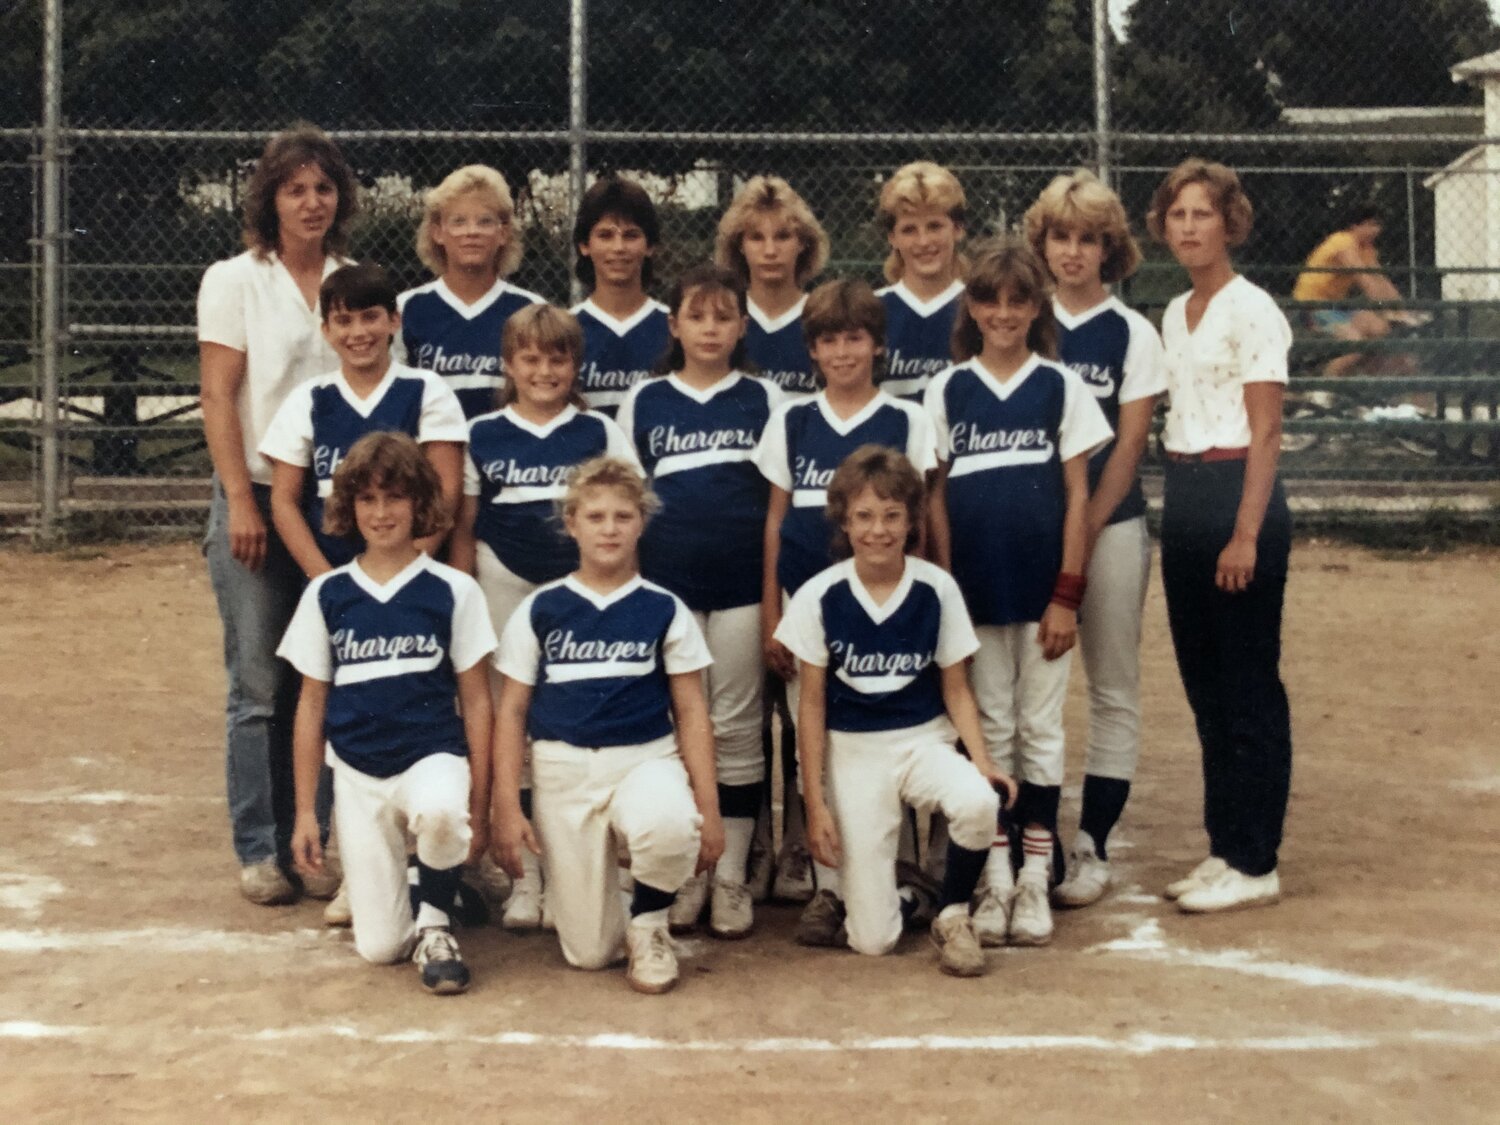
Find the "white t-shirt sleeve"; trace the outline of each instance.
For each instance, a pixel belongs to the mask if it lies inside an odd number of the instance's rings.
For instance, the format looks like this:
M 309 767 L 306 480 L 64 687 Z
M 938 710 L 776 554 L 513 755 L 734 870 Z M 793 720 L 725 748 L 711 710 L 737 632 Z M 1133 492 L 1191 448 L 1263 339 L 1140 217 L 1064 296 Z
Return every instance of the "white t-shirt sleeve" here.
M 768 404 L 771 413 L 773 414 L 782 406 L 788 402 L 787 396 L 780 386 L 768 379 L 760 379 L 766 389 Z
M 827 667 L 829 658 L 825 631 L 821 615 L 821 595 L 825 588 L 823 582 L 808 582 L 803 585 L 791 599 L 773 636 L 800 660 L 817 667 Z
M 466 443 L 468 438 L 468 425 L 455 392 L 438 376 L 426 372 L 423 379 L 423 396 L 417 436 L 418 443 L 439 442 Z
M 494 667 L 505 676 L 524 684 L 533 685 L 537 682 L 542 653 L 539 643 L 532 626 L 533 595 L 523 600 L 505 624 L 493 660 Z
M 304 591 L 275 655 L 289 662 L 301 675 L 327 683 L 333 680 L 333 666 L 331 640 L 319 599 L 322 581 L 316 579 Z
M 261 455 L 287 464 L 305 468 L 312 464 L 313 427 L 312 416 L 312 384 L 301 384 L 290 391 L 278 408 L 258 448 Z
M 463 496 L 479 496 L 481 492 L 481 483 L 479 469 L 474 457 L 472 441 L 469 441 L 464 452 L 463 463 Z
M 616 421 L 600 413 L 597 418 L 604 424 L 606 439 L 606 455 L 623 461 L 629 464 L 644 476 L 644 469 L 634 446 Z M 476 492 L 478 491 L 476 477 Z
M 907 407 L 910 420 L 906 455 L 918 472 L 924 475 L 936 469 L 939 463 L 936 440 L 932 418 L 925 409 L 917 407 L 913 404 L 902 404 Z
M 788 462 L 788 449 L 786 431 L 788 408 L 784 406 L 774 412 L 754 451 L 753 460 L 760 473 L 773 485 L 787 492 L 792 492 L 793 481 Z
M 675 613 L 666 635 L 663 656 L 663 665 L 669 675 L 700 671 L 712 665 L 713 660 L 701 631 L 692 613 L 681 600 L 674 597 Z
M 197 337 L 200 342 L 219 344 L 243 352 L 248 351 L 248 335 L 245 318 L 245 300 L 238 258 L 214 263 L 205 273 L 201 282 L 197 302 Z
M 1165 352 L 1160 338 L 1150 321 L 1131 309 L 1127 318 L 1130 333 L 1125 356 L 1119 400 L 1122 404 L 1162 394 L 1167 388 Z
M 1072 369 L 1060 365 L 1057 369 L 1063 372 L 1065 391 L 1064 408 L 1059 430 L 1059 456 L 1063 462 L 1078 456 L 1091 454 L 1109 441 L 1114 434 L 1095 397 Z
M 498 644 L 483 593 L 477 582 L 469 576 L 460 572 L 452 583 L 454 596 L 451 631 L 450 656 L 455 671 L 462 673 L 474 667 L 497 649 Z
M 979 650 L 980 645 L 961 593 L 955 580 L 945 572 L 934 568 L 936 572 L 935 582 L 940 604 L 940 619 L 938 640 L 935 657 L 939 667 L 946 668 L 965 660 Z
M 1285 316 L 1270 295 L 1257 287 L 1247 286 L 1240 292 L 1241 300 L 1236 303 L 1234 322 L 1240 378 L 1243 383 L 1262 382 L 1288 383 L 1288 354 L 1292 341 L 1292 334 Z
M 923 407 L 933 428 L 935 454 L 940 463 L 951 460 L 951 450 L 944 392 L 948 379 L 940 373 L 929 384 L 923 396 Z

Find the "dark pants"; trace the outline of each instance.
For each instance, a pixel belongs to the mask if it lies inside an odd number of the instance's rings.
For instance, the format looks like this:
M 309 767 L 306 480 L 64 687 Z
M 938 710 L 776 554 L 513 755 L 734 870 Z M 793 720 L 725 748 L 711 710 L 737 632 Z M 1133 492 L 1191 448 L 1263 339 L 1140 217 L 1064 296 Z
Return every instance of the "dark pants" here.
M 1291 770 L 1290 713 L 1279 671 L 1281 622 L 1290 543 L 1290 517 L 1280 482 L 1275 485 L 1258 540 L 1254 579 L 1243 593 L 1224 593 L 1214 585 L 1217 558 L 1231 537 L 1243 486 L 1244 462 L 1184 464 L 1168 462 L 1162 528 L 1162 569 L 1171 633 L 1181 678 L 1195 719 L 1201 746 L 1205 796 L 1204 818 L 1212 853 L 1246 875 L 1259 876 L 1275 869 L 1287 803 Z

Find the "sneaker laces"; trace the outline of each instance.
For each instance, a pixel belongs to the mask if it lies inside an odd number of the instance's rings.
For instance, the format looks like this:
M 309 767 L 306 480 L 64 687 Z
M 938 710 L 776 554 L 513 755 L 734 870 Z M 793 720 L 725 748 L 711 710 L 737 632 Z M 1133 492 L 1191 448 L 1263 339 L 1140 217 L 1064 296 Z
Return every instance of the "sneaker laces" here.
M 423 964 L 438 962 L 459 961 L 461 958 L 457 943 L 451 932 L 445 929 L 435 928 L 424 930 L 418 951 L 418 959 Z
M 746 906 L 750 900 L 750 892 L 748 886 L 742 883 L 727 881 L 719 881 L 717 885 L 718 892 L 726 902 L 726 905 L 732 909 L 739 909 Z
M 666 927 L 653 927 L 644 949 L 639 955 L 647 967 L 663 967 L 675 956 L 675 945 Z
M 811 857 L 807 848 L 800 844 L 793 844 L 788 849 L 783 861 L 783 872 L 786 879 L 800 883 L 808 879 L 811 861 Z

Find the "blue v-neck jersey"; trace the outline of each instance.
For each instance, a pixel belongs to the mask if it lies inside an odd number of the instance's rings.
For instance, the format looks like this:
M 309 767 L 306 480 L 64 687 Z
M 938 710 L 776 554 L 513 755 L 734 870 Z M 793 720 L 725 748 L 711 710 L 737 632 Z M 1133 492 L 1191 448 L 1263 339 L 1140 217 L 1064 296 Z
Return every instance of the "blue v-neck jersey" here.
M 259 449 L 265 457 L 310 470 L 304 496 L 303 513 L 325 557 L 333 567 L 349 562 L 362 548 L 358 534 L 338 538 L 322 532 L 323 511 L 337 466 L 361 437 L 373 432 L 400 432 L 420 442 L 466 442 L 468 433 L 459 402 L 443 380 L 431 372 L 392 363 L 381 383 L 364 399 L 357 397 L 340 371 L 320 377 L 295 388 L 282 403 Z
M 307 588 L 276 653 L 305 676 L 330 684 L 325 720 L 325 737 L 331 751 L 344 763 L 374 777 L 393 777 L 432 753 L 468 754 L 463 722 L 456 706 L 457 674 L 468 671 L 494 651 L 497 643 L 479 586 L 472 577 L 421 555 L 384 585 L 374 582 L 356 561 L 319 576 Z
M 810 399 L 783 404 L 776 410 L 756 451 L 756 465 L 771 484 L 789 494 L 789 504 L 781 527 L 776 577 L 782 589 L 794 594 L 805 581 L 834 562 L 830 552 L 831 527 L 826 518 L 827 486 L 838 466 L 854 451 L 865 444 L 880 445 L 904 453 L 922 475 L 936 467 L 935 442 L 930 419 L 919 406 L 878 391 L 868 404 L 847 419 L 838 418 L 822 391 Z
M 1167 386 L 1164 350 L 1156 330 L 1147 319 L 1112 296 L 1074 317 L 1054 298 L 1053 306 L 1058 328 L 1060 360 L 1076 372 L 1094 396 L 1112 430 L 1117 432 L 1121 405 L 1164 394 Z M 1146 503 L 1138 476 L 1107 521 L 1111 524 L 1145 515 Z M 1089 486 L 1094 492 L 1115 445 L 1113 439 L 1089 458 Z
M 629 390 L 647 377 L 666 354 L 670 341 L 667 306 L 649 298 L 635 313 L 623 319 L 616 319 L 588 299 L 572 309 L 584 332 L 584 355 L 578 378 L 578 387 L 591 409 L 614 417 Z
M 467 419 L 493 410 L 503 381 L 501 338 L 506 323 L 514 313 L 545 298 L 500 279 L 483 297 L 470 306 L 457 297 L 443 280 L 439 279 L 400 294 L 398 305 L 402 315 L 402 327 L 395 340 L 394 355 L 398 361 L 439 374 L 456 394 Z
M 901 581 L 885 602 L 877 604 L 860 581 L 853 558 L 840 562 L 814 576 L 793 596 L 775 635 L 799 660 L 826 669 L 826 721 L 829 730 L 858 733 L 898 730 L 921 726 L 946 715 L 940 671 L 970 657 L 980 646 L 955 579 L 933 564 L 908 555 Z
M 777 318 L 768 317 L 752 300 L 747 301 L 749 321 L 745 338 L 746 352 L 760 377 L 773 383 L 790 399 L 805 398 L 817 393 L 818 387 L 804 335 L 802 317 L 807 299 L 805 295 L 791 308 Z
M 648 524 L 640 548 L 642 574 L 678 595 L 695 611 L 718 611 L 761 601 L 764 531 L 770 486 L 753 463 L 754 452 L 781 397 L 774 384 L 733 371 L 707 390 L 695 390 L 675 375 L 648 379 L 631 389 L 617 417 L 662 501 L 662 508 Z
M 528 422 L 511 407 L 475 418 L 470 425 L 464 484 L 464 495 L 477 498 L 475 538 L 489 546 L 504 567 L 528 582 L 536 584 L 557 580 L 578 567 L 577 546 L 564 530 L 555 506 L 565 493 L 567 476 L 574 467 L 598 455 L 615 456 L 639 468 L 635 451 L 613 420 L 593 411 L 580 411 L 571 405 L 543 426 Z
M 712 662 L 702 635 L 691 613 L 675 595 L 637 576 L 609 594 L 598 594 L 573 575 L 535 591 L 522 602 L 505 627 L 494 664 L 502 674 L 533 688 L 528 714 L 528 735 L 534 740 L 554 740 L 589 749 L 644 744 L 673 733 L 669 676 L 706 669 Z
M 1061 566 L 1066 502 L 1062 462 L 1090 453 L 1109 440 L 1112 432 L 1095 400 L 1072 370 L 1033 356 L 1003 384 L 987 372 L 977 359 L 951 367 L 938 375 L 927 389 L 925 405 L 935 427 L 939 458 L 949 466 L 945 486 L 953 571 L 976 625 L 1003 625 L 1039 621 L 1050 599 Z
M 928 301 L 918 298 L 901 281 L 877 291 L 886 308 L 887 373 L 881 383 L 881 388 L 894 397 L 920 402 L 932 377 L 953 363 L 952 333 L 964 287 L 961 281 L 955 280 L 943 293 Z

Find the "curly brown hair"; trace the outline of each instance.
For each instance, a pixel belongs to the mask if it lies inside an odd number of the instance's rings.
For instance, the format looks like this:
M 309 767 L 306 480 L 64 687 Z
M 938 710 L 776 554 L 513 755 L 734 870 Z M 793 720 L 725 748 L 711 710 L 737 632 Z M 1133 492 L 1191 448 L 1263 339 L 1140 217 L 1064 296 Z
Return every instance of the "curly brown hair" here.
M 358 209 L 358 186 L 353 170 L 334 141 L 318 127 L 305 121 L 298 121 L 269 140 L 246 186 L 244 205 L 243 242 L 257 257 L 264 258 L 279 247 L 280 233 L 275 198 L 281 185 L 308 164 L 316 164 L 335 185 L 338 198 L 333 222 L 323 240 L 324 254 L 344 256 L 348 249 L 348 223 Z
M 410 498 L 413 506 L 412 539 L 421 539 L 446 530 L 451 524 L 451 516 L 443 502 L 441 480 L 415 440 L 405 433 L 382 431 L 368 434 L 358 440 L 339 464 L 334 473 L 331 493 L 324 507 L 323 532 L 329 535 L 347 537 L 358 534 L 355 516 L 355 499 L 359 493 L 372 486 L 395 492 Z
M 847 559 L 853 552 L 845 527 L 849 505 L 866 487 L 873 489 L 877 496 L 904 504 L 910 521 L 904 550 L 909 553 L 917 543 L 921 529 L 925 489 L 921 475 L 904 454 L 885 446 L 867 443 L 856 449 L 838 467 L 828 485 L 825 515 L 831 526 L 831 543 L 834 556 Z

